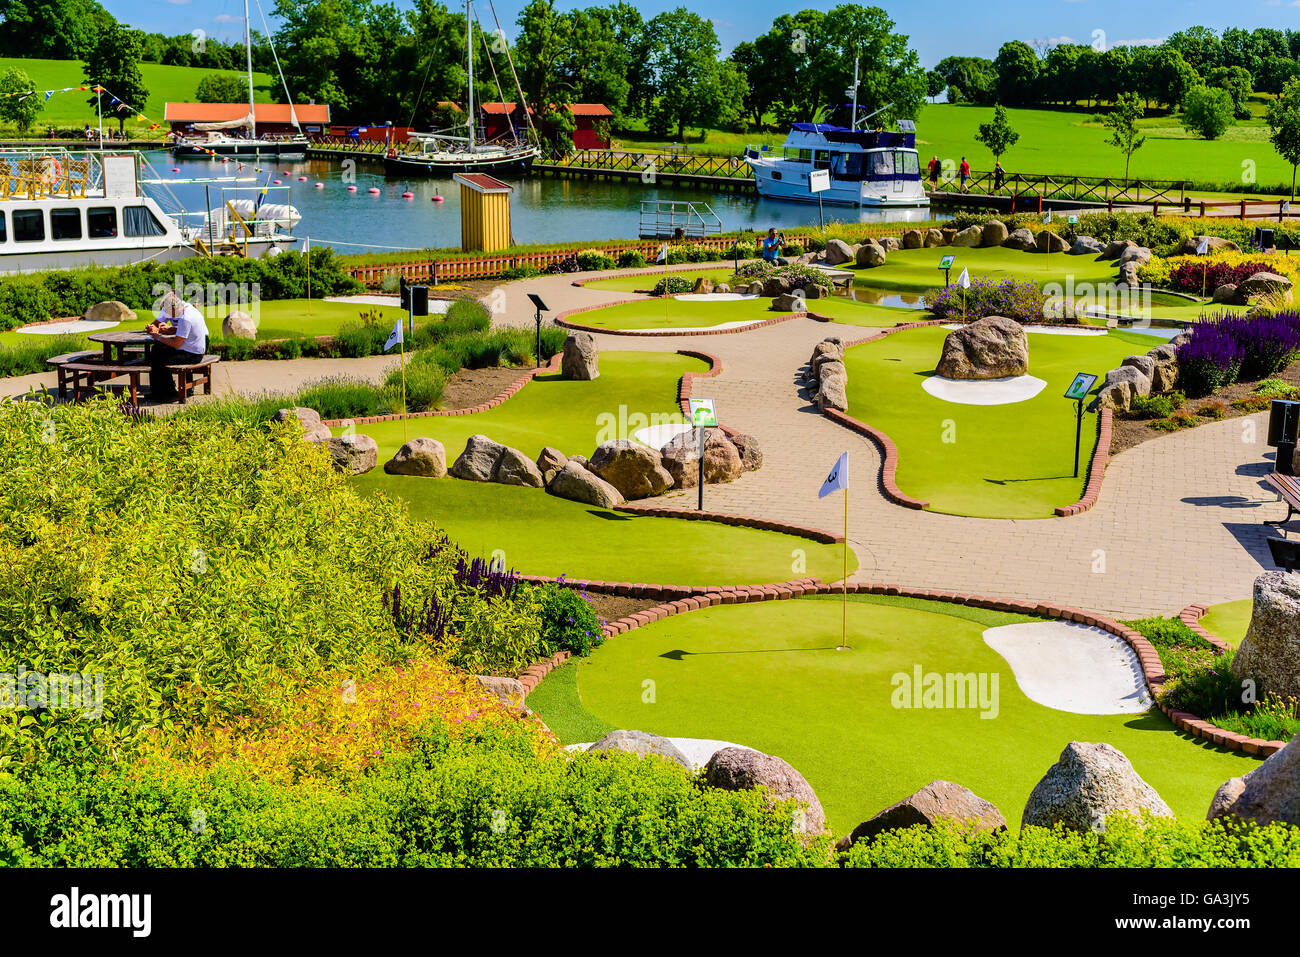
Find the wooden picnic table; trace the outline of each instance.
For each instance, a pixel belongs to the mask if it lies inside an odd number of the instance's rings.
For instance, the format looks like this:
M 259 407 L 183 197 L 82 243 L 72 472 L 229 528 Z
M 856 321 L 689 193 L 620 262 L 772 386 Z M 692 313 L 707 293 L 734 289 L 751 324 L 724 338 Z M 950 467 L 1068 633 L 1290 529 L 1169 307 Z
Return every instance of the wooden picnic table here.
M 126 357 L 127 353 L 140 349 L 146 357 L 154 341 L 148 333 L 143 331 L 113 330 L 86 335 L 87 340 L 102 344 L 103 361 L 107 363 L 121 364 L 127 361 Z

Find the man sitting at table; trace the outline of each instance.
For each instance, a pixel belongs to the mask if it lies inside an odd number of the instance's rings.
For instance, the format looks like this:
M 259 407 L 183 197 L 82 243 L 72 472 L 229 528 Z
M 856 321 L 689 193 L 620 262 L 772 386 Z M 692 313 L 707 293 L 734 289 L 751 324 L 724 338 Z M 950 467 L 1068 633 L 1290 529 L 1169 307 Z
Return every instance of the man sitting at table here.
M 172 292 L 162 298 L 157 319 L 145 328 L 154 342 L 149 354 L 151 395 L 155 401 L 169 403 L 177 400 L 178 395 L 171 373 L 167 371 L 166 366 L 198 363 L 204 356 L 209 332 L 201 311 Z

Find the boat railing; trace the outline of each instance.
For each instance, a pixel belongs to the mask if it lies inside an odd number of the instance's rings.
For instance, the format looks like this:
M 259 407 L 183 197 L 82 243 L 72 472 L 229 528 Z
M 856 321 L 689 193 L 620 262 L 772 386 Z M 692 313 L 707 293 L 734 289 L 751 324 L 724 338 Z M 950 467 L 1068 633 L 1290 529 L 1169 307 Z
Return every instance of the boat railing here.
M 639 234 L 641 238 L 701 238 L 722 232 L 722 222 L 707 203 L 669 200 L 645 200 L 640 203 L 640 215 Z

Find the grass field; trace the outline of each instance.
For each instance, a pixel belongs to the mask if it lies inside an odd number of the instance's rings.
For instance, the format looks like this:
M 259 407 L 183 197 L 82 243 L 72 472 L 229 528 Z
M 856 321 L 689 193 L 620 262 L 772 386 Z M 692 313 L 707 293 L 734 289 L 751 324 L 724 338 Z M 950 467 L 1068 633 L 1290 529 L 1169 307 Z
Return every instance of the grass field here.
M 194 101 L 198 82 L 205 75 L 215 72 L 243 77 L 244 73 L 148 63 L 141 63 L 140 68 L 149 97 L 142 110 L 151 122 L 162 122 L 166 101 Z M 25 71 L 32 79 L 37 91 L 86 85 L 80 61 L 37 59 L 0 58 L 0 70 L 16 67 Z M 87 122 L 94 128 L 97 123 L 96 106 L 86 101 L 91 93 L 73 92 L 53 94 L 34 123 L 33 132 L 38 133 L 48 126 L 81 126 Z M 271 102 L 272 78 L 265 74 L 254 73 L 255 102 Z M 149 124 L 133 119 L 127 123 L 128 131 L 147 132 Z M 104 128 L 117 129 L 116 120 L 110 123 L 108 100 L 104 99 Z M 165 129 L 153 133 L 160 139 Z M 139 103 L 130 105 L 140 110 Z
M 1009 665 L 982 640 L 984 628 L 1028 619 L 987 610 L 906 599 L 854 595 L 849 606 L 849 652 L 839 652 L 841 613 L 838 600 L 803 600 L 717 607 L 676 617 L 610 639 L 588 658 L 553 672 L 529 698 L 529 704 L 565 744 L 591 740 L 610 728 L 634 728 L 658 734 L 732 741 L 783 757 L 805 776 L 818 795 L 838 835 L 934 779 L 955 781 L 996 804 L 1015 829 L 1031 790 L 1069 741 L 1106 742 L 1120 749 L 1181 818 L 1201 819 L 1218 785 L 1258 765 L 1254 758 L 1222 751 L 1178 734 L 1157 710 L 1137 715 L 1081 715 L 1040 706 L 1021 694 Z M 911 674 L 918 664 L 925 672 L 998 674 L 998 715 L 988 720 L 972 709 L 899 709 L 892 706 L 893 674 Z
M 761 297 L 724 301 L 685 301 L 670 297 L 649 298 L 590 311 L 571 317 L 576 323 L 614 330 L 644 329 L 663 330 L 677 328 L 701 328 L 739 322 L 759 322 L 774 318 L 780 314 L 771 310 L 772 299 Z
M 1237 601 L 1222 603 L 1211 606 L 1200 620 L 1201 626 L 1214 635 L 1234 647 L 1238 646 L 1245 635 L 1251 620 L 1254 599 L 1244 599 Z
M 933 373 L 948 332 L 939 326 L 905 331 L 850 349 L 847 355 L 849 414 L 887 433 L 899 447 L 896 481 L 903 492 L 929 502 L 931 510 L 970 516 L 1006 518 L 1039 518 L 1051 516 L 1054 507 L 1071 503 L 1080 498 L 1096 436 L 1096 415 L 1084 413 L 1079 479 L 1072 476 L 1074 441 L 1074 404 L 1061 397 L 1076 373 L 1084 370 L 1102 376 L 1127 356 L 1166 341 L 1142 335 L 1071 336 L 1029 332 L 1029 373 L 1048 383 L 1033 399 L 1004 405 L 980 406 L 946 402 L 924 392 L 921 381 Z

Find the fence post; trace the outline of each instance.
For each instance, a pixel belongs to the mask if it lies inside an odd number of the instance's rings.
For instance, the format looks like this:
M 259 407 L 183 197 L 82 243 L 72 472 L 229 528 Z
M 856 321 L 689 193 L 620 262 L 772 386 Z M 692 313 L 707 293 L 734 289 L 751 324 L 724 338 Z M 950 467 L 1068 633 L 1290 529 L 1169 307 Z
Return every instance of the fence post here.
M 1206 204 L 1204 200 L 1199 202 L 1200 212 L 1200 217 L 1204 218 L 1206 215 Z
M 1240 220 L 1244 221 L 1246 217 L 1246 203 L 1244 199 L 1240 201 L 1239 208 L 1239 216 Z

